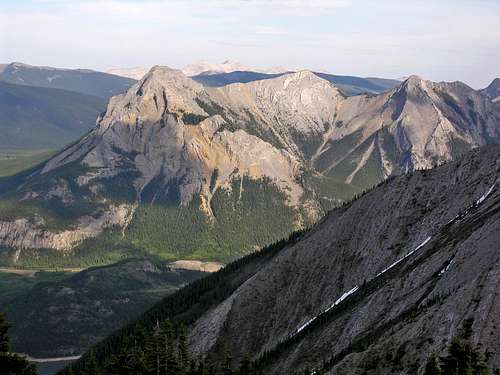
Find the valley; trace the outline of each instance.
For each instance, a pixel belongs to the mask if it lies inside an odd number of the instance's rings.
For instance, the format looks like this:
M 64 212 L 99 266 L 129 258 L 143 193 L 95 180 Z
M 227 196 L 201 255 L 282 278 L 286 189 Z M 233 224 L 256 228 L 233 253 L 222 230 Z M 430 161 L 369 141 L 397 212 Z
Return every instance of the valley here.
M 15 327 L 11 330 L 12 350 L 38 358 L 71 358 L 85 355 L 73 365 L 77 373 L 88 365 L 90 355 L 95 352 L 98 366 L 105 366 L 130 349 L 129 340 L 145 343 L 137 333 L 154 330 L 153 322 L 167 320 L 188 327 L 187 343 L 191 352 L 219 364 L 227 345 L 238 349 L 230 353 L 238 360 L 248 359 L 262 373 L 279 374 L 282 369 L 314 368 L 344 374 L 353 360 L 362 372 L 378 360 L 378 368 L 415 371 L 423 366 L 422 341 L 410 341 L 401 323 L 417 318 L 416 329 L 425 330 L 422 322 L 438 300 L 451 298 L 448 292 L 432 292 L 454 265 L 462 242 L 489 222 L 481 241 L 495 242 L 496 211 L 482 211 L 496 197 L 497 145 L 500 139 L 500 111 L 489 91 L 479 92 L 460 82 L 432 82 L 413 75 L 403 82 L 321 74 L 305 71 L 268 74 L 237 71 L 189 76 L 180 71 L 156 65 L 139 80 L 120 81 L 97 75 L 104 83 L 123 84 L 123 93 L 110 97 L 104 112 L 100 111 L 94 125 L 78 129 L 65 141 L 51 137 L 59 151 L 40 149 L 34 143 L 19 144 L 20 149 L 3 151 L 0 168 L 0 305 Z M 32 75 L 33 67 L 15 66 L 9 85 L 24 97 L 45 89 L 44 98 L 89 94 L 87 85 L 75 86 L 74 76 L 88 73 L 66 71 L 68 81 L 62 80 L 55 89 Z M 445 339 L 426 343 L 442 352 L 460 328 L 452 321 Z M 389 358 L 383 350 L 402 350 L 392 342 L 406 342 L 401 362 Z M 52 373 L 67 363 L 43 364 L 39 371 Z M 374 308 L 391 295 L 396 308 Z M 329 332 L 342 332 L 335 340 L 336 352 L 326 350 L 333 342 Z M 465 321 L 470 308 L 452 311 Z M 65 126 L 74 120 L 57 115 L 55 119 Z M 92 92 L 93 98 L 104 104 L 103 93 Z M 361 327 L 351 332 L 343 332 L 342 325 Z M 494 329 L 484 322 L 476 322 L 483 330 Z M 261 321 L 252 318 L 261 314 L 273 318 Z M 344 315 L 347 310 L 356 313 L 355 318 Z M 43 68 L 42 78 L 53 68 Z M 411 287 L 413 297 L 404 291 Z
M 157 320 L 188 325 L 190 351 L 220 366 L 228 346 L 234 360 L 248 356 L 257 372 L 266 374 L 303 373 L 305 369 L 316 369 L 325 373 L 348 374 L 368 371 L 420 373 L 426 365 L 428 352 L 442 353 L 454 337 L 460 337 L 482 345 L 487 352 L 485 365 L 493 371 L 499 364 L 498 354 L 494 349 L 497 345 L 498 304 L 494 296 L 498 293 L 498 241 L 499 209 L 500 147 L 496 145 L 476 149 L 458 160 L 428 171 L 417 171 L 385 181 L 356 199 L 332 211 L 314 227 L 227 266 L 221 271 L 166 298 L 142 316 L 92 349 L 101 369 L 122 352 L 139 353 L 127 344 L 145 330 L 153 337 Z M 76 372 L 85 369 L 88 353 L 72 367 Z
M 500 375 L 500 1 L 292 0 L 0 0 L 0 375 Z
M 307 71 L 285 74 L 275 78 L 214 88 L 202 86 L 179 71 L 163 67 L 155 67 L 125 93 L 112 98 L 105 113 L 97 121 L 97 126 L 86 135 L 31 171 L 4 178 L 0 183 L 2 214 L 0 224 L 0 242 L 6 249 L 0 254 L 2 264 L 30 267 L 85 267 L 116 262 L 124 258 L 148 254 L 168 261 L 187 260 L 226 263 L 286 236 L 291 232 L 311 225 L 330 210 L 388 177 L 416 169 L 427 169 L 456 158 L 473 148 L 498 141 L 500 112 L 490 99 L 461 83 L 435 83 L 413 76 L 385 94 L 346 97 L 331 83 Z

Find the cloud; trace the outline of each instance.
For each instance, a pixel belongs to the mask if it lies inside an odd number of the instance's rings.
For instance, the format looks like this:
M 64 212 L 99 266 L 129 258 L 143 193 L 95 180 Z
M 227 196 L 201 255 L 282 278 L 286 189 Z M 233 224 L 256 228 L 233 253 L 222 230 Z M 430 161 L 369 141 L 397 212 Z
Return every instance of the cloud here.
M 465 80 L 479 88 L 500 73 L 496 61 L 500 61 L 500 2 L 454 0 L 406 2 L 391 0 L 380 0 L 375 3 L 371 0 L 173 0 L 169 1 L 151 0 L 19 0 L 7 3 L 0 0 L 0 63 L 16 60 L 33 64 L 104 69 L 116 66 L 148 66 L 158 64 L 180 67 L 192 61 L 203 59 L 215 62 L 230 58 L 261 67 L 277 65 L 323 70 L 342 74 L 375 75 L 393 77 L 416 73 L 435 80 Z

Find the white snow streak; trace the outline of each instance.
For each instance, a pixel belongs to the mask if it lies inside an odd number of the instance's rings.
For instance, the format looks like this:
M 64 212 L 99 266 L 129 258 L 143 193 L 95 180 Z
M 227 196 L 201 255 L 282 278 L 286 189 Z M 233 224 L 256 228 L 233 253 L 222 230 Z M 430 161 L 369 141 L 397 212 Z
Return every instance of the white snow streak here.
M 444 268 L 440 271 L 439 276 L 441 276 L 446 272 L 448 271 L 450 267 L 453 262 L 453 260 L 451 260 L 449 264 Z
M 424 246 L 429 242 L 432 237 L 430 236 L 429 236 L 419 245 L 414 249 L 408 253 L 403 257 L 397 260 L 389 266 L 387 267 L 376 275 L 376 277 L 377 277 L 388 271 L 388 270 L 392 268 L 406 258 L 411 255 Z
M 476 204 L 478 205 L 482 203 L 491 193 L 495 187 L 495 184 L 493 184 L 487 192 L 477 200 Z
M 339 304 L 343 301 L 349 296 L 356 292 L 359 288 L 356 286 L 350 290 L 344 293 L 331 305 L 326 309 L 314 317 L 310 319 L 298 328 L 291 336 L 292 337 L 296 335 L 307 327 L 321 315 L 327 312 Z M 408 257 L 413 254 L 427 244 L 431 240 L 432 236 L 428 236 L 424 241 L 411 251 L 406 254 L 405 256 L 397 260 L 376 275 L 375 278 L 383 274 Z M 479 198 L 476 202 L 476 206 L 481 204 L 491 193 L 495 187 L 494 183 L 485 194 Z M 460 213 L 447 223 L 448 224 L 453 222 L 466 216 L 469 212 L 469 207 L 464 213 L 460 214 Z M 445 268 L 440 271 L 439 276 L 443 275 L 450 267 L 453 262 L 453 259 Z M 311 375 L 315 373 L 314 371 Z
M 322 314 L 327 312 L 347 298 L 350 295 L 354 293 L 358 290 L 358 286 L 355 286 L 350 290 L 344 293 L 329 307 L 320 313 L 316 316 L 310 319 L 296 330 L 294 334 L 292 336 L 296 335 L 309 325 L 315 320 Z
M 354 293 L 358 290 L 358 286 L 356 286 L 350 290 L 346 292 L 334 302 L 331 306 L 327 308 L 324 312 L 327 312 L 335 306 L 342 302 L 344 300 L 350 295 Z

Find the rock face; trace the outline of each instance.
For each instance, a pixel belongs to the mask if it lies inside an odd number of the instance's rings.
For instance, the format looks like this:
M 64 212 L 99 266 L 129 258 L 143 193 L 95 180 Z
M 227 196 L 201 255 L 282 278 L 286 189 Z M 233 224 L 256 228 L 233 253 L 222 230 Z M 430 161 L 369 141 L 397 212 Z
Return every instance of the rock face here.
M 500 280 L 500 256 L 497 245 L 500 240 L 500 147 L 495 146 L 474 151 L 465 158 L 429 172 L 423 171 L 395 178 L 346 206 L 334 210 L 295 245 L 286 248 L 225 300 L 199 318 L 192 328 L 192 346 L 204 353 L 216 352 L 222 348 L 217 342 L 236 348 L 241 354 L 249 353 L 256 358 L 271 349 L 270 361 L 263 366 L 266 374 L 292 373 L 298 369 L 323 367 L 328 374 L 389 373 L 397 368 L 399 373 L 418 373 L 430 352 L 443 353 L 452 336 L 457 335 L 467 319 L 473 319 L 472 340 L 493 352 L 500 344 L 498 330 L 500 307 L 496 297 Z M 213 337 L 202 330 L 207 320 L 224 328 Z M 500 366 L 500 356 L 493 354 L 489 361 L 492 369 Z
M 480 91 L 480 92 L 488 97 L 493 101 L 495 102 L 499 102 L 500 100 L 500 78 L 495 78 L 490 84 L 489 86 L 481 90 Z
M 317 369 L 329 374 L 414 374 L 422 372 L 429 354 L 443 355 L 453 336 L 460 335 L 467 326 L 472 344 L 489 352 L 488 365 L 491 370 L 500 367 L 498 326 L 500 314 L 498 299 L 500 276 L 500 145 L 493 145 L 473 150 L 459 160 L 431 170 L 417 171 L 389 179 L 357 199 L 333 210 L 313 228 L 277 246 L 229 265 L 202 285 L 185 288 L 181 294 L 168 297 L 138 319 L 152 330 L 157 318 L 195 322 L 189 325 L 191 351 L 219 359 L 226 347 L 232 348 L 234 358 L 249 355 L 256 360 L 262 374 L 285 374 L 304 373 L 305 369 Z M 128 329 L 97 346 L 97 354 L 118 352 L 134 339 L 132 330 Z M 177 309 L 179 302 L 191 299 L 192 303 Z
M 86 239 L 99 235 L 107 228 L 114 226 L 124 227 L 130 219 L 133 212 L 134 207 L 123 204 L 119 206 L 110 206 L 101 216 L 95 217 L 84 216 L 80 218 L 76 228 L 55 233 L 49 230 L 41 229 L 43 222 L 31 222 L 25 218 L 18 219 L 13 221 L 0 222 L 0 240 L 4 246 L 14 248 L 19 250 L 24 249 L 37 249 L 50 248 L 67 252 L 72 248 Z
M 54 209 L 54 203 L 73 214 L 72 219 L 64 221 L 64 230 L 74 230 L 81 216 L 96 216 L 114 204 L 139 205 L 133 218 L 125 223 L 119 220 L 112 223 L 125 228 L 121 234 L 136 246 L 148 248 L 152 237 L 159 236 L 158 231 L 143 233 L 159 221 L 148 213 L 147 204 L 158 208 L 164 220 L 155 252 L 170 246 L 176 251 L 186 242 L 169 243 L 169 227 L 176 223 L 172 208 L 201 213 L 203 218 L 189 219 L 200 224 L 196 229 L 184 227 L 177 232 L 182 236 L 189 230 L 208 234 L 205 240 L 220 248 L 237 237 L 228 230 L 221 235 L 220 228 L 251 226 L 239 246 L 247 251 L 285 235 L 293 229 L 314 221 L 335 205 L 393 174 L 429 167 L 453 159 L 468 149 L 500 140 L 500 112 L 494 104 L 462 83 L 434 83 L 412 76 L 391 92 L 374 96 L 364 95 L 346 98 L 335 86 L 308 71 L 286 74 L 273 79 L 210 88 L 202 86 L 179 71 L 163 67 L 155 67 L 125 93 L 112 98 L 105 113 L 98 119 L 96 128 L 79 141 L 59 153 L 27 177 L 22 178 L 8 196 L 20 197 L 24 205 L 42 204 L 41 216 Z M 274 216 L 268 217 L 273 228 L 262 228 L 271 233 L 257 239 L 253 230 L 265 213 L 271 203 Z M 2 244 L 15 248 L 18 244 L 5 235 Z M 17 219 L 31 219 L 17 212 L 3 215 Z M 208 260 L 228 261 L 218 254 Z M 59 249 L 57 243 L 43 243 L 50 248 Z M 188 246 L 185 255 L 198 251 Z
M 393 91 L 373 97 L 361 96 L 351 97 L 342 102 L 333 125 L 324 139 L 323 144 L 313 158 L 313 165 L 323 173 L 341 176 L 349 182 L 356 182 L 363 177 L 378 180 L 389 175 L 415 169 L 429 168 L 436 164 L 451 160 L 472 147 L 498 141 L 500 134 L 498 110 L 475 91 L 461 82 L 447 83 L 435 83 L 423 80 L 416 76 L 411 76 Z
M 301 241 L 280 254 L 231 296 L 232 304 L 230 312 L 223 316 L 225 329 L 218 339 L 235 348 L 258 355 L 274 347 L 294 333 L 348 292 L 355 290 L 349 299 L 309 327 L 277 355 L 277 360 L 270 364 L 265 374 L 290 372 L 298 366 L 320 367 L 323 360 L 331 360 L 324 368 L 331 374 L 364 373 L 373 363 L 378 373 L 387 373 L 400 365 L 408 373 L 415 373 L 430 352 L 442 352 L 452 336 L 458 334 L 466 319 L 473 318 L 473 341 L 489 348 L 496 348 L 500 345 L 497 326 L 500 306 L 495 298 L 500 280 L 498 247 L 500 218 L 500 148 L 496 146 L 473 153 L 468 157 L 435 170 L 399 177 L 379 187 L 343 208 L 334 210 Z M 370 336 L 375 335 L 361 351 L 354 344 Z M 494 354 L 490 362 L 499 367 L 500 357 Z M 272 319 L 251 319 L 256 316 L 272 317 Z M 387 355 L 399 351 L 398 359 Z

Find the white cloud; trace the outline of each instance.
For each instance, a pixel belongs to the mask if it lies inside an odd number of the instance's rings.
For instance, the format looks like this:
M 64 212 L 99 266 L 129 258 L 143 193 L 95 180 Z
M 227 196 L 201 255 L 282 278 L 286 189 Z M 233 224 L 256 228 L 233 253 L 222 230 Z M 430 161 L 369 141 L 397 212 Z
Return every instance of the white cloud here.
M 427 0 L 403 4 L 394 0 L 380 0 L 375 4 L 370 0 L 349 1 L 345 0 L 203 0 L 142 1 L 96 0 L 33 0 L 33 6 L 0 6 L 0 62 L 18 60 L 34 64 L 105 69 L 118 66 L 148 66 L 159 64 L 180 67 L 192 61 L 203 59 L 215 62 L 228 58 L 239 60 L 243 63 L 263 67 L 277 65 L 324 70 L 342 74 L 375 75 L 393 77 L 416 73 L 435 80 L 465 80 L 475 86 L 482 86 L 499 73 L 497 64 L 500 58 L 500 5 L 492 2 L 470 2 L 446 0 L 438 2 Z

